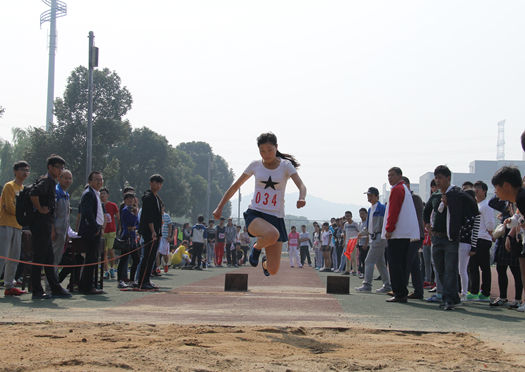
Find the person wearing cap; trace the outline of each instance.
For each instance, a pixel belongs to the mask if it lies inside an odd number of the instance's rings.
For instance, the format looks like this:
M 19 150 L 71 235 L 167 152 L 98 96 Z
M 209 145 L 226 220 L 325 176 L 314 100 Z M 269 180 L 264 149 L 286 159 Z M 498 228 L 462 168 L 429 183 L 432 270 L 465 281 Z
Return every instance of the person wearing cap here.
M 371 292 L 372 288 L 372 283 L 375 265 L 380 273 L 383 284 L 381 288 L 376 290 L 376 293 L 388 293 L 391 289 L 390 277 L 386 266 L 385 257 L 385 252 L 387 241 L 381 237 L 383 224 L 386 206 L 379 202 L 379 193 L 378 189 L 374 187 L 370 187 L 365 193 L 371 206 L 368 210 L 367 219 L 365 222 L 366 230 L 359 235 L 365 234 L 369 234 L 369 250 L 365 260 L 364 279 L 362 286 L 355 289 L 360 292 Z

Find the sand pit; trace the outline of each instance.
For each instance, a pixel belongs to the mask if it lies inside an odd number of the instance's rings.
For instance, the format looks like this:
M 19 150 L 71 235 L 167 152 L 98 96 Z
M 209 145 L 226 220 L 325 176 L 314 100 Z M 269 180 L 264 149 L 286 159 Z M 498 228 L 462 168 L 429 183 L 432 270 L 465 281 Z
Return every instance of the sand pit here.
M 351 371 L 371 370 L 392 371 L 434 370 L 481 371 L 525 370 L 525 361 L 491 346 L 468 334 L 463 333 L 407 332 L 344 328 L 296 328 L 273 327 L 151 325 L 130 323 L 93 323 L 44 322 L 40 323 L 4 323 L 0 325 L 0 348 L 3 352 L 0 371 L 112 371 L 121 370 L 154 371 Z

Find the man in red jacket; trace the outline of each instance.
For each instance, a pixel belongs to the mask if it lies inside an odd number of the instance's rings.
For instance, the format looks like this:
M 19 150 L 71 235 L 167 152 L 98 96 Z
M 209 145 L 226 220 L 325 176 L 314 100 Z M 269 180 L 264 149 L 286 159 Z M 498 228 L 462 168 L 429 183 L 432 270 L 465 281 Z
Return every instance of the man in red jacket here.
M 408 294 L 407 288 L 411 264 L 414 258 L 410 248 L 410 243 L 411 239 L 420 239 L 420 234 L 417 216 L 412 196 L 402 179 L 402 170 L 397 167 L 393 167 L 388 172 L 388 178 L 389 182 L 392 187 L 388 203 L 386 209 L 382 237 L 388 240 L 387 249 L 387 253 L 391 283 L 394 296 L 386 301 L 389 302 L 395 302 L 406 303 Z

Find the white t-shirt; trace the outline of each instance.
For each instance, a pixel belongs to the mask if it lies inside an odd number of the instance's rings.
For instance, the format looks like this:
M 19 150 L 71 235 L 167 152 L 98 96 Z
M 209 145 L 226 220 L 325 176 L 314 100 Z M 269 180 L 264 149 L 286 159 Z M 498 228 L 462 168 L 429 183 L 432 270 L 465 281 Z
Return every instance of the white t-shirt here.
M 330 243 L 331 232 L 329 231 L 325 231 L 323 230 L 321 234 L 321 242 L 322 246 L 328 246 Z
M 478 208 L 480 212 L 481 216 L 479 232 L 478 239 L 482 239 L 492 241 L 492 236 L 487 232 L 495 230 L 495 216 L 494 209 L 488 205 L 488 201 L 489 200 L 485 199 L 478 204 Z
M 303 233 L 300 233 L 300 240 L 303 239 L 309 239 L 309 233 L 307 232 Z M 305 241 L 300 242 L 300 246 L 306 246 L 308 247 L 310 245 L 309 240 L 305 240 Z
M 276 169 L 269 169 L 264 166 L 261 160 L 254 161 L 245 169 L 244 174 L 255 176 L 255 189 L 251 203 L 249 207 L 251 209 L 272 215 L 283 219 L 285 215 L 284 195 L 288 178 L 297 173 L 296 169 L 289 160 L 281 159 L 280 163 Z
M 359 226 L 355 221 L 352 221 L 352 223 L 346 222 L 345 221 L 344 228 L 346 235 L 346 242 L 344 243 L 348 243 L 348 240 L 357 238 L 358 235 L 360 231 Z

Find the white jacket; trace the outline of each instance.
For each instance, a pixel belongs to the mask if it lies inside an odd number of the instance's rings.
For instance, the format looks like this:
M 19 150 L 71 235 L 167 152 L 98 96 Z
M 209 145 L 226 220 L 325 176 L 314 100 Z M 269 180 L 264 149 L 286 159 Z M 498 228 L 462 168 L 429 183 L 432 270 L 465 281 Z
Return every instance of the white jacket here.
M 392 198 L 402 198 L 402 202 L 397 222 L 394 230 L 392 233 L 391 239 L 420 239 L 420 232 L 418 220 L 411 192 L 403 182 L 394 186 L 391 193 L 389 202 L 386 207 L 385 215 L 383 223 L 382 238 L 386 239 L 386 228 L 391 205 L 392 205 Z M 394 194 L 394 188 L 398 188 Z

